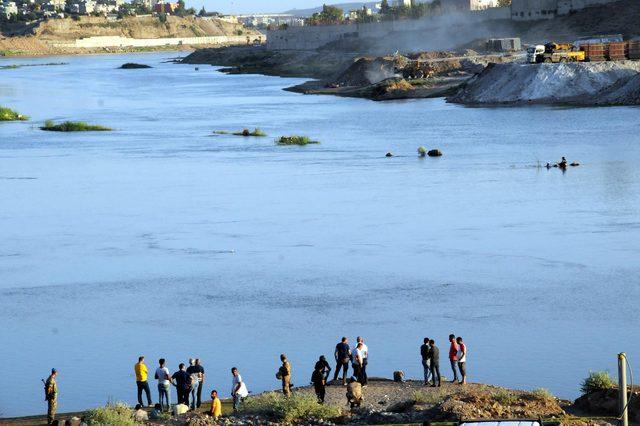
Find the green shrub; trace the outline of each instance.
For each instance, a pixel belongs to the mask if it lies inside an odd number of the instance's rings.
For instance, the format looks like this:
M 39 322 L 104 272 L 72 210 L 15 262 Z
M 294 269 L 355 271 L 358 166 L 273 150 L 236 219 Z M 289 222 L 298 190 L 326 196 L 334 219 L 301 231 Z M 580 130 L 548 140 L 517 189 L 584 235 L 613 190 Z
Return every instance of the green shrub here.
M 239 136 L 243 136 L 247 137 L 250 136 L 257 137 L 261 137 L 268 136 L 261 129 L 257 128 L 256 127 L 253 131 L 249 131 L 249 129 L 243 129 L 242 131 L 238 132 L 234 132 L 233 135 Z
M 435 389 L 429 390 L 424 391 L 420 390 L 413 392 L 413 399 L 416 404 L 429 405 L 434 405 L 441 402 L 444 398 L 444 392 L 439 389 Z
M 269 392 L 257 396 L 245 399 L 241 408 L 242 412 L 247 414 L 264 415 L 283 422 L 306 421 L 312 418 L 318 419 L 321 418 L 327 420 L 335 418 L 341 415 L 340 408 L 327 405 L 319 404 L 316 397 L 310 393 L 295 393 L 288 397 L 284 397 L 281 393 Z
M 298 136 L 292 135 L 294 136 L 282 136 L 275 142 L 279 145 L 302 145 L 300 146 L 311 144 L 318 144 L 321 142 L 311 140 L 308 136 Z
M 28 117 L 21 114 L 9 108 L 4 107 L 0 107 L 0 121 L 24 121 L 28 120 Z
M 98 125 L 93 125 L 83 122 L 78 122 L 66 121 L 60 124 L 56 124 L 51 120 L 47 120 L 44 124 L 40 129 L 46 131 L 71 132 L 96 131 L 109 131 L 113 130 L 110 128 Z
M 547 389 L 543 388 L 536 388 L 530 393 L 534 400 L 535 399 L 544 401 L 546 400 L 550 400 L 554 399 L 554 397 L 552 393 Z
M 492 399 L 502 405 L 507 406 L 514 405 L 518 402 L 518 398 L 513 392 L 506 390 L 502 389 L 497 391 L 492 394 Z
M 103 407 L 93 409 L 86 412 L 83 417 L 89 426 L 137 426 L 141 424 L 133 419 L 133 410 L 124 403 L 110 403 Z
M 419 147 L 418 147 L 417 151 L 419 155 L 419 156 L 424 157 L 427 155 L 427 149 L 425 147 L 421 146 Z
M 583 394 L 589 394 L 598 391 L 612 388 L 616 385 L 608 372 L 604 371 L 599 371 L 593 372 L 592 370 L 587 378 L 585 378 L 581 384 L 581 390 Z

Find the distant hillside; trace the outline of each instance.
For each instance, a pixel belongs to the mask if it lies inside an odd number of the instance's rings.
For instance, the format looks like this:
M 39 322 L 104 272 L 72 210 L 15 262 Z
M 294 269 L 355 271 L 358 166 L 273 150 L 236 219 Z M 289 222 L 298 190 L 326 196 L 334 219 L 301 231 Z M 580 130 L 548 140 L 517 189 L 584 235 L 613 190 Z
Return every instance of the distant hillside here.
M 71 40 L 94 36 L 119 36 L 135 38 L 162 38 L 235 35 L 240 31 L 247 34 L 256 32 L 240 25 L 213 18 L 209 19 L 204 19 L 193 17 L 182 18 L 174 16 L 168 16 L 166 22 L 162 22 L 156 17 L 148 16 L 128 17 L 118 20 L 110 20 L 104 17 L 83 16 L 76 20 L 69 18 L 47 20 L 34 25 L 16 24 L 3 28 L 2 35 L 7 36 L 34 36 L 39 40 Z
M 346 3 L 332 4 L 332 6 L 338 7 L 342 9 L 346 12 L 352 10 L 360 8 L 364 5 L 370 8 L 381 1 L 373 2 L 354 2 Z M 322 10 L 322 5 L 317 7 L 304 9 L 295 9 L 289 10 L 283 13 L 287 14 L 291 14 L 295 16 L 302 17 L 307 17 Z

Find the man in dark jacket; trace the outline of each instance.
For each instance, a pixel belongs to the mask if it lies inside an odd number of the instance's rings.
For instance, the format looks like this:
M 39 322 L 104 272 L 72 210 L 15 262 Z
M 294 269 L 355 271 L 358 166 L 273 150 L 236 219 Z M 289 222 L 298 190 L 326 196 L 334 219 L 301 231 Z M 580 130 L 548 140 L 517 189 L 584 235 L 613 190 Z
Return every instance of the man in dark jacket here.
M 429 385 L 430 369 L 430 347 L 429 343 L 430 339 L 428 338 L 424 338 L 424 344 L 420 348 L 421 357 L 422 361 L 424 377 L 424 384 L 425 386 Z
M 439 363 L 440 357 L 439 348 L 435 345 L 435 341 L 432 339 L 429 341 L 430 349 L 429 353 L 430 369 L 433 382 L 432 386 L 434 387 L 438 386 L 439 388 L 441 385 L 441 379 L 439 367 Z
M 334 373 L 334 380 L 335 382 L 338 378 L 339 373 L 342 368 L 343 373 L 343 377 L 342 381 L 344 386 L 346 386 L 346 379 L 349 366 L 349 362 L 351 357 L 351 351 L 349 346 L 347 337 L 343 337 L 340 343 L 337 344 L 335 349 L 334 356 L 336 363 L 336 369 Z
M 320 369 L 323 373 L 325 382 L 329 379 L 329 376 L 332 369 L 331 368 L 324 355 L 320 356 L 318 361 L 316 362 L 314 370 L 316 370 Z
M 175 372 L 172 376 L 172 382 L 176 388 L 178 399 L 178 404 L 183 404 L 189 406 L 190 378 L 189 374 L 185 370 L 185 366 L 182 362 L 179 366 L 179 370 Z
M 311 378 L 311 383 L 313 384 L 316 395 L 320 404 L 324 403 L 326 391 L 325 386 L 326 384 L 324 370 L 324 365 L 317 363 L 316 364 L 314 371 Z

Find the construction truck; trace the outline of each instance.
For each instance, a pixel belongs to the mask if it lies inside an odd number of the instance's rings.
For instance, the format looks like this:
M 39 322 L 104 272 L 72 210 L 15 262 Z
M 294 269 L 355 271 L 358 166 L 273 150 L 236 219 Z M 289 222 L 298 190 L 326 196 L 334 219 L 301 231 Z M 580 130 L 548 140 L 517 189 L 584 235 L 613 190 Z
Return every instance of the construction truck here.
M 552 42 L 544 45 L 538 45 L 532 46 L 527 49 L 527 61 L 530 63 L 547 63 L 570 62 L 584 62 L 586 57 L 585 52 L 577 49 L 572 44 L 566 43 L 558 43 Z
M 403 78 L 408 79 L 421 79 L 434 77 L 433 76 L 435 72 L 432 66 L 428 62 L 424 61 L 416 60 L 412 60 L 405 66 L 401 68 L 396 68 L 396 73 L 401 74 Z

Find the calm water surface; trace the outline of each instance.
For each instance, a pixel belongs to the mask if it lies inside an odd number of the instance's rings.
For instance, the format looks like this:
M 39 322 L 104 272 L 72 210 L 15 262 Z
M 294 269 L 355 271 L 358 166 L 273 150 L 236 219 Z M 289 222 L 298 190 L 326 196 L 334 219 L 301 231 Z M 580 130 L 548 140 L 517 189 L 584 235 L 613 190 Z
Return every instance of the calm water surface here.
M 0 356 L 4 367 L 0 398 L 1 417 L 44 412 L 41 380 L 52 366 L 59 369 L 60 411 L 79 410 L 115 399 L 135 403 L 134 362 L 143 353 L 152 367 L 160 356 L 167 357 L 171 370 L 191 356 L 202 357 L 210 387 L 229 393 L 229 367 L 237 365 L 253 392 L 276 387 L 277 355 L 286 351 L 294 366 L 294 384 L 306 384 L 317 355 L 330 355 L 338 337 L 364 335 L 371 350 L 370 374 L 388 376 L 398 368 L 417 378 L 421 370 L 418 348 L 424 335 L 434 337 L 442 348 L 450 331 L 466 337 L 470 380 L 528 389 L 545 386 L 562 397 L 576 397 L 580 380 L 592 369 L 616 369 L 616 352 L 626 351 L 634 364 L 640 365 L 639 315 L 640 287 L 640 111 L 636 108 L 468 108 L 447 104 L 441 99 L 376 103 L 364 100 L 298 95 L 280 90 L 301 80 L 249 75 L 224 76 L 212 68 L 165 63 L 174 53 L 2 60 L 1 64 L 65 61 L 68 65 L 0 70 L 0 103 L 32 116 L 30 123 L 0 123 Z M 112 133 L 61 134 L 42 132 L 36 128 L 46 119 L 84 120 L 116 128 Z M 300 132 L 323 141 L 320 146 L 276 147 L 275 136 Z M 259 139 L 212 135 L 212 131 L 258 126 L 271 136 Z M 564 173 L 535 167 L 564 156 L 583 165 Z M 439 147 L 446 155 L 438 159 L 418 159 L 417 146 Z M 132 61 L 152 64 L 152 70 L 116 70 L 116 66 Z M 443 374 L 451 375 L 444 359 Z

